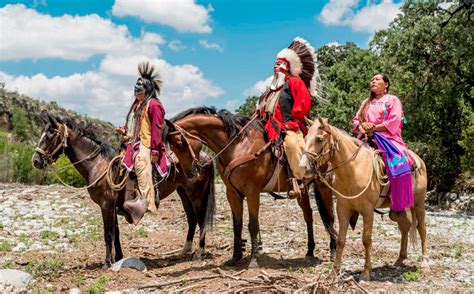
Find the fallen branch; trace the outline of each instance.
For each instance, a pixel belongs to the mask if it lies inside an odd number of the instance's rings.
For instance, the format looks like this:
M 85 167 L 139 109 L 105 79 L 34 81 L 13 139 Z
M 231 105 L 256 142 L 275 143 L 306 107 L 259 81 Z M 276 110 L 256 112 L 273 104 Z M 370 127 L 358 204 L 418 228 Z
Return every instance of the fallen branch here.
M 209 275 L 211 276 L 194 277 L 190 278 L 186 278 L 164 282 L 154 284 L 150 284 L 142 286 L 139 286 L 138 289 L 159 288 L 166 286 L 167 286 L 184 282 L 195 281 L 212 279 L 217 278 L 222 276 L 220 275 Z

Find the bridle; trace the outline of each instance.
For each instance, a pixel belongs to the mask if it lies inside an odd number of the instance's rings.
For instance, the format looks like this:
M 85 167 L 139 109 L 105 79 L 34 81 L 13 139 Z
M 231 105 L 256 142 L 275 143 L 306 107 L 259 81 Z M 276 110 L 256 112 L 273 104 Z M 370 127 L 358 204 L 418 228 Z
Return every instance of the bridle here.
M 173 124 L 176 129 L 176 131 L 169 132 L 170 135 L 177 134 L 181 134 L 186 143 L 188 147 L 193 160 L 192 165 L 202 169 L 203 168 L 210 164 L 217 158 L 229 147 L 233 144 L 236 139 L 240 138 L 240 135 L 250 126 L 252 122 L 258 118 L 258 113 L 255 113 L 251 118 L 241 129 L 238 133 L 234 135 L 222 149 L 213 156 L 204 161 L 199 159 L 194 152 L 191 145 L 189 144 L 188 137 L 199 141 L 204 145 L 208 147 L 208 143 L 199 137 L 194 135 L 187 131 L 185 129 L 174 123 Z
M 57 154 L 61 149 L 61 151 L 58 156 L 62 154 L 67 146 L 68 133 L 67 128 L 63 123 L 62 125 L 64 129 L 64 132 L 61 132 L 59 128 L 53 130 L 55 138 L 53 139 L 55 143 L 58 139 L 60 140 L 60 144 L 58 144 L 56 148 L 53 151 L 49 152 L 40 148 L 41 147 L 36 147 L 35 151 L 41 155 L 43 159 L 47 162 L 49 167 L 54 162 L 54 158 Z
M 329 140 L 326 140 L 323 145 L 320 152 L 314 152 L 307 150 L 303 152 L 310 160 L 310 164 L 314 167 L 319 177 L 323 177 L 331 171 L 332 171 L 336 168 L 332 168 L 329 170 L 322 170 L 322 167 L 327 167 L 329 162 L 335 155 L 337 150 L 339 150 L 339 141 L 340 139 L 338 131 L 336 139 L 330 129 L 328 130 L 322 130 L 329 134 Z M 328 159 L 323 162 L 322 158 L 329 154 Z M 329 148 L 325 148 L 328 144 Z
M 343 166 L 356 158 L 360 151 L 364 143 L 360 144 L 357 149 L 349 158 L 327 170 L 322 171 L 321 167 L 327 166 L 330 160 L 334 157 L 335 153 L 339 148 L 338 144 L 339 142 L 339 133 L 336 129 L 337 138 L 333 140 L 334 135 L 331 131 L 331 129 L 335 129 L 331 126 L 329 126 L 329 130 L 322 130 L 329 134 L 330 139 L 325 143 L 321 149 L 322 153 L 319 153 L 308 151 L 303 152 L 310 158 L 310 164 L 314 166 L 317 174 L 316 177 L 325 185 L 335 193 L 339 196 L 346 199 L 354 199 L 359 197 L 365 193 L 369 187 L 372 182 L 375 173 L 376 178 L 381 186 L 384 186 L 388 184 L 387 178 L 382 176 L 378 174 L 376 166 L 376 161 L 375 156 L 377 156 L 377 152 L 374 152 L 372 156 L 372 170 L 367 184 L 363 190 L 356 195 L 350 195 L 352 196 L 345 195 L 336 190 L 328 181 L 326 178 L 327 174 Z M 330 154 L 329 159 L 323 163 L 319 162 L 321 158 L 328 153 Z M 325 152 L 323 147 L 329 144 L 329 147 Z M 387 182 L 382 182 L 383 179 Z
M 65 124 L 60 124 L 64 128 L 64 132 L 61 132 L 60 128 L 54 129 L 53 130 L 55 138 L 53 139 L 55 143 L 59 139 L 60 143 L 53 151 L 49 152 L 40 148 L 41 147 L 36 147 L 35 151 L 41 155 L 42 159 L 46 161 L 47 163 L 46 167 L 50 168 L 55 161 L 54 157 L 58 157 L 63 154 L 67 146 L 67 141 L 69 137 L 68 129 Z M 102 146 L 99 147 L 93 151 L 86 157 L 69 165 L 63 166 L 55 171 L 57 172 L 70 166 L 74 166 L 82 162 L 90 159 L 98 155 Z

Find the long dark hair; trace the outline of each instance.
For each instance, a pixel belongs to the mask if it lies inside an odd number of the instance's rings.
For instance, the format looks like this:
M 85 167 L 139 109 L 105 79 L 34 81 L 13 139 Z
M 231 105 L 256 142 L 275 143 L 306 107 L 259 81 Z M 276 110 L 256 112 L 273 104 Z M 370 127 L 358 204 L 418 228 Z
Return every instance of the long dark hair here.
M 359 121 L 361 122 L 365 122 L 366 120 L 365 115 L 372 100 L 376 98 L 376 93 L 370 90 L 369 95 L 365 102 L 359 115 Z M 380 72 L 375 74 L 372 76 L 381 75 L 384 81 L 384 82 L 388 84 L 387 88 L 385 89 L 385 93 L 389 93 L 390 83 L 388 76 L 381 72 Z M 369 87 L 370 89 L 370 84 Z

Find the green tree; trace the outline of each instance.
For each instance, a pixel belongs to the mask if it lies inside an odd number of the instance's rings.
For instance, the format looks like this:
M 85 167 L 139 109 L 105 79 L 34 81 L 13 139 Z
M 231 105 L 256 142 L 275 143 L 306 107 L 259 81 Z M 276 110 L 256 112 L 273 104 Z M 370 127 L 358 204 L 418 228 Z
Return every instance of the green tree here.
M 319 115 L 329 118 L 332 124 L 349 132 L 352 127 L 351 121 L 354 116 L 361 103 L 369 95 L 369 82 L 373 75 L 384 70 L 385 65 L 378 57 L 378 56 L 369 50 L 359 48 L 353 43 L 346 43 L 348 44 L 337 46 L 323 46 L 318 51 L 319 69 L 322 81 L 322 97 L 330 102 L 326 104 L 319 103 L 313 97 L 311 117 Z
M 259 98 L 259 96 L 248 96 L 245 101 L 236 111 L 237 113 L 242 115 L 251 116 L 256 107 L 256 104 Z
M 440 149 L 438 164 L 428 166 L 431 175 L 438 174 L 436 185 L 442 190 L 448 190 L 452 185 L 456 177 L 461 171 L 461 156 L 468 152 L 463 144 L 468 137 L 462 135 L 463 129 L 469 128 L 470 123 L 468 118 L 473 110 L 472 90 L 474 86 L 474 35 L 472 20 L 474 7 L 470 0 L 455 1 L 447 10 L 440 7 L 436 1 L 408 1 L 401 7 L 402 13 L 386 29 L 376 33 L 370 45 L 372 50 L 391 66 L 391 75 L 404 104 L 404 109 L 409 121 L 404 137 L 411 141 L 419 141 Z
M 12 128 L 12 132 L 15 136 L 17 140 L 24 142 L 30 142 L 32 139 L 32 133 L 34 135 L 35 129 L 32 123 L 28 117 L 26 112 L 24 109 L 16 107 L 14 110 L 11 120 Z

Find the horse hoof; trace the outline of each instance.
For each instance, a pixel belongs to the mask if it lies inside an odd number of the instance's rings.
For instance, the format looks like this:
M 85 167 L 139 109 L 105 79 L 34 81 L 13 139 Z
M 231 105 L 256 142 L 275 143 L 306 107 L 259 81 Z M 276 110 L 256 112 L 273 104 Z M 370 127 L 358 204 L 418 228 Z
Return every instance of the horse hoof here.
M 242 265 L 242 259 L 238 259 L 238 260 L 233 258 L 229 260 L 224 263 L 224 266 L 229 266 L 231 267 L 238 266 Z
M 360 276 L 359 280 L 362 281 L 370 281 L 370 275 L 367 273 L 362 273 Z
M 104 264 L 102 267 L 102 270 L 107 270 L 112 266 L 108 264 Z
M 193 256 L 193 260 L 201 260 L 203 257 L 203 253 L 204 255 L 205 251 L 203 248 L 199 248 Z
M 394 264 L 393 266 L 396 267 L 400 267 L 404 266 L 404 259 L 398 259 Z
M 330 253 L 330 261 L 333 262 L 334 262 L 336 255 L 336 250 L 331 250 Z
M 248 268 L 251 269 L 259 268 L 259 266 L 257 262 L 256 258 L 252 258 L 250 262 Z
M 422 267 L 425 271 L 430 269 L 429 262 L 427 259 L 424 259 L 421 264 L 421 269 Z

